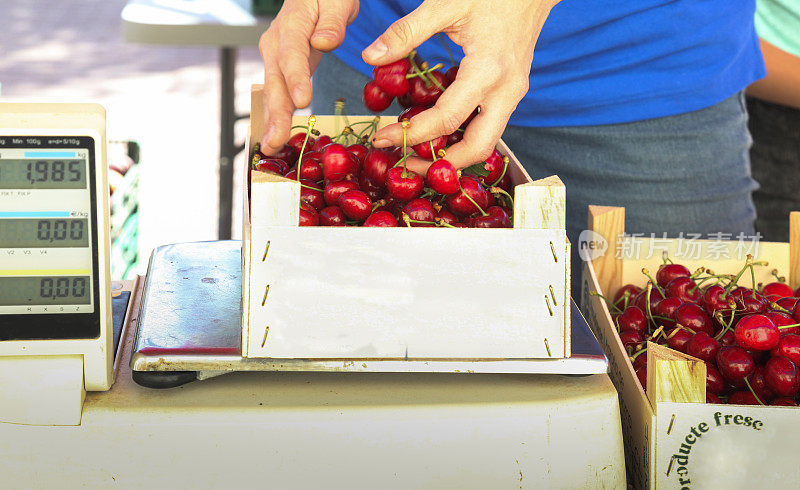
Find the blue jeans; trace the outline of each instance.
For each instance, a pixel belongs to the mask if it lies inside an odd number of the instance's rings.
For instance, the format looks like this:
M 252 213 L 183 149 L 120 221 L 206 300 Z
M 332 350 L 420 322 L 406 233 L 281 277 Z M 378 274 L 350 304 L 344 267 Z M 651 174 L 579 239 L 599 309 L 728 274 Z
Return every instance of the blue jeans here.
M 570 127 L 525 127 L 508 125 L 502 137 L 534 179 L 556 174 L 565 183 L 567 194 L 567 236 L 573 244 L 573 285 L 580 285 L 580 264 L 577 254 L 577 237 L 587 227 L 587 206 L 591 204 L 626 207 L 625 232 L 676 236 L 680 233 L 724 233 L 753 235 L 755 212 L 751 195 L 757 186 L 750 173 L 749 149 L 751 141 L 748 131 L 744 96 L 741 92 L 713 106 L 689 113 L 622 124 Z M 366 77 L 331 55 L 325 55 L 316 72 L 313 83 L 314 97 L 311 110 L 319 114 L 332 113 L 335 99 L 344 96 L 348 114 L 369 114 L 361 99 Z M 400 113 L 396 102 L 385 114 Z

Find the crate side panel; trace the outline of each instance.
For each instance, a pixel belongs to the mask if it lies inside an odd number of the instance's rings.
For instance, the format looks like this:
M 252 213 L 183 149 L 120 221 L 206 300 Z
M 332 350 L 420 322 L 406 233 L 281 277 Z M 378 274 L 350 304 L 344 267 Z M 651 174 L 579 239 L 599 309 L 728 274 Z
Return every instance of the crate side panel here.
M 565 296 L 564 261 L 555 262 L 548 242 L 553 241 L 559 251 L 567 249 L 564 230 L 397 229 L 341 228 L 254 228 L 253 233 L 253 256 L 268 239 L 271 245 L 265 262 L 253 261 L 251 272 L 250 357 L 381 358 L 539 358 L 564 357 L 565 307 L 557 299 Z M 260 299 L 268 284 L 270 289 L 262 307 Z M 269 337 L 262 348 L 263 332 L 269 327 Z M 548 338 L 550 356 L 543 339 Z
M 658 488 L 797 488 L 800 477 L 800 467 L 797 463 L 797 441 L 800 413 L 796 407 L 771 407 L 659 402 L 657 413 L 656 484 Z M 680 479 L 690 482 L 681 484 Z

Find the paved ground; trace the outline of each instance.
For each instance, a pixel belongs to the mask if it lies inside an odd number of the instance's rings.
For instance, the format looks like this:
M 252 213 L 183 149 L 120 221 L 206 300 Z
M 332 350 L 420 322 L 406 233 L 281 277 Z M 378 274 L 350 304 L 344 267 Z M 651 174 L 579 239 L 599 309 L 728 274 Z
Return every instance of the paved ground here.
M 217 50 L 213 48 L 173 47 L 127 44 L 120 36 L 120 14 L 126 0 L 30 0 L 20 1 L 0 0 L 0 100 L 31 98 L 65 101 L 89 101 L 101 103 L 107 108 L 109 139 L 136 139 L 142 146 L 142 180 L 140 190 L 140 264 L 144 267 L 153 246 L 174 242 L 215 239 L 217 222 L 217 170 L 219 119 Z M 263 70 L 257 48 L 241 49 L 237 69 L 237 108 L 243 112 L 249 108 L 249 84 L 260 82 Z M 234 223 L 234 237 L 240 236 L 238 215 Z M 246 121 L 237 124 L 237 133 L 244 135 Z

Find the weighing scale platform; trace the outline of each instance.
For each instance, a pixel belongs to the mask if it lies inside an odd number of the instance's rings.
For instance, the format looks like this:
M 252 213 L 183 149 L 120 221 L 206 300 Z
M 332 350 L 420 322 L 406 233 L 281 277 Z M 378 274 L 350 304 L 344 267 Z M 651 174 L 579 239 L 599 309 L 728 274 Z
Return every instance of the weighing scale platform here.
M 293 359 L 243 358 L 241 352 L 240 306 L 241 302 L 241 241 L 214 241 L 175 244 L 158 247 L 152 254 L 141 300 L 137 332 L 131 362 L 134 380 L 141 385 L 153 388 L 166 388 L 235 371 L 327 371 L 350 372 L 451 372 L 555 374 L 578 375 L 606 374 L 608 366 L 607 359 L 573 301 L 571 311 L 571 331 L 572 357 L 563 359 L 439 360 L 409 358 L 403 359 Z

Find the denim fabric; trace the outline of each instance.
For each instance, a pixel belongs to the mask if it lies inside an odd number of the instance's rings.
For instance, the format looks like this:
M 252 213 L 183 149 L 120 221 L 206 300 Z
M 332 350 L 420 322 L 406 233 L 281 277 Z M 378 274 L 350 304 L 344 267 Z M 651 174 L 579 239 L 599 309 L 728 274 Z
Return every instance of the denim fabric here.
M 573 284 L 578 286 L 581 266 L 577 254 L 577 237 L 587 224 L 587 206 L 591 204 L 626 207 L 626 232 L 676 236 L 681 233 L 724 233 L 753 235 L 755 212 L 751 195 L 757 184 L 751 177 L 749 156 L 750 140 L 743 92 L 710 107 L 684 114 L 621 124 L 568 127 L 531 127 L 507 126 L 503 138 L 534 179 L 556 174 L 565 182 L 567 193 L 567 236 L 573 244 Z M 315 75 L 313 111 L 320 114 L 331 113 L 336 97 L 346 97 L 349 114 L 369 114 L 361 101 L 361 92 L 368 79 L 333 56 L 325 56 Z M 394 104 L 385 114 L 397 113 L 400 109 Z

